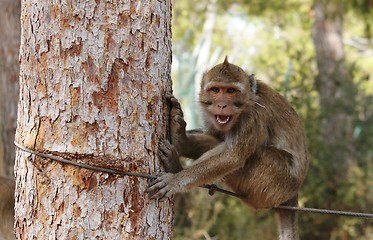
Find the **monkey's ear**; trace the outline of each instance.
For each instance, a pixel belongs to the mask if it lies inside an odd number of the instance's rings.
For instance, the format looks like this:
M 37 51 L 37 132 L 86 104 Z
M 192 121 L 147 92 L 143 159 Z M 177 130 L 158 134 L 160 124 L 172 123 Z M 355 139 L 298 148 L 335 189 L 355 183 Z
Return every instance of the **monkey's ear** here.
M 250 88 L 251 88 L 252 93 L 256 94 L 257 90 L 257 82 L 255 78 L 254 74 L 250 74 L 252 75 L 249 75 Z

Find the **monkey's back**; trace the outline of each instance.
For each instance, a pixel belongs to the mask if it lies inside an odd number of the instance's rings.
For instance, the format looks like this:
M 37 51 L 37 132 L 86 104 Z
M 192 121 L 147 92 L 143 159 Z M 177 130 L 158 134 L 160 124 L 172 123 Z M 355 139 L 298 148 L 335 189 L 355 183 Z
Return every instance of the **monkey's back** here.
M 260 110 L 265 116 L 268 131 L 267 144 L 271 144 L 281 149 L 288 151 L 299 158 L 299 161 L 303 162 L 308 165 L 306 139 L 304 128 L 301 120 L 298 114 L 283 96 L 263 82 L 258 81 L 258 96 L 261 102 L 265 107 Z

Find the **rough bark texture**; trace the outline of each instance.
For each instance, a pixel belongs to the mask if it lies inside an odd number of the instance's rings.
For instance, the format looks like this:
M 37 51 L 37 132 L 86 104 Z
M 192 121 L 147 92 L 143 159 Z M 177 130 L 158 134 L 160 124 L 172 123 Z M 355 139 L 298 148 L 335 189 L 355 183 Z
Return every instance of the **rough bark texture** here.
M 159 138 L 166 138 L 167 107 L 163 98 L 165 91 L 170 91 L 171 28 L 171 0 L 97 1 L 52 1 L 23 0 L 21 16 L 22 32 L 20 55 L 20 96 L 16 140 L 24 146 L 41 151 L 53 152 L 85 163 L 129 171 L 143 172 L 153 174 L 160 171 L 156 150 Z M 148 184 L 146 179 L 111 175 L 62 164 L 36 157 L 19 150 L 16 157 L 16 238 L 24 239 L 171 239 L 173 211 L 169 202 L 157 203 L 149 200 L 144 192 Z
M 0 87 L 0 175 L 13 178 L 14 161 L 15 157 L 14 136 L 16 128 L 17 108 L 19 85 L 19 68 L 18 57 L 20 38 L 20 0 L 0 0 L 1 7 L 0 10 Z

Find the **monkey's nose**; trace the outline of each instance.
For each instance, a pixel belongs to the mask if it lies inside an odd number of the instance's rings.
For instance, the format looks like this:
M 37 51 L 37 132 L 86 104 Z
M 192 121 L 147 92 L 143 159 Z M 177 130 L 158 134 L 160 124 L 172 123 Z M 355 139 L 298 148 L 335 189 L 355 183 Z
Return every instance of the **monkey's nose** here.
M 225 104 L 218 104 L 218 107 L 222 109 L 226 108 L 228 106 Z

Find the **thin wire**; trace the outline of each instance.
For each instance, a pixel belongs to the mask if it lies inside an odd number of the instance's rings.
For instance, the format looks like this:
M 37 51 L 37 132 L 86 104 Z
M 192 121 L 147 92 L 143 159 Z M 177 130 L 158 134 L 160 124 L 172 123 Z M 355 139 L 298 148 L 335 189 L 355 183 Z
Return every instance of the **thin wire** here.
M 105 168 L 95 166 L 83 163 L 76 162 L 65 159 L 51 154 L 41 153 L 25 147 L 14 141 L 15 146 L 20 149 L 24 151 L 35 155 L 41 157 L 46 158 L 67 164 L 68 164 L 91 170 L 98 171 L 111 174 L 117 174 L 123 176 L 131 176 L 145 178 L 153 180 L 157 178 L 157 177 L 149 174 L 132 172 L 121 171 Z M 233 192 L 228 191 L 224 189 L 222 189 L 213 184 L 208 184 L 200 187 L 203 188 L 209 189 L 209 194 L 212 195 L 216 191 L 224 193 L 232 196 L 239 197 L 239 195 Z
M 335 210 L 323 209 L 311 208 L 301 207 L 289 206 L 281 205 L 275 208 L 276 209 L 281 209 L 295 211 L 309 212 L 316 213 L 324 214 L 335 215 L 351 217 L 356 217 L 365 219 L 369 220 L 373 220 L 373 214 L 367 213 L 354 212 L 344 211 Z
M 158 177 L 143 173 L 127 172 L 110 169 L 99 167 L 94 166 L 83 163 L 76 162 L 72 161 L 56 156 L 49 154 L 42 153 L 32 150 L 21 145 L 14 141 L 15 146 L 20 149 L 24 151 L 35 155 L 40 157 L 47 158 L 67 164 L 68 164 L 96 171 L 99 171 L 112 174 L 116 174 L 124 176 L 124 175 L 138 177 L 151 179 L 155 179 Z
M 124 176 L 131 176 L 145 178 L 155 180 L 157 177 L 149 174 L 121 171 L 99 167 L 93 166 L 88 164 L 71 161 L 51 154 L 47 154 L 38 152 L 25 147 L 21 145 L 14 141 L 15 146 L 20 149 L 24 151 L 35 155 L 41 157 L 46 158 L 68 164 L 96 171 L 112 174 L 116 174 Z M 278 209 L 294 211 L 308 212 L 324 214 L 344 216 L 362 218 L 362 219 L 373 220 L 373 214 L 369 213 L 351 212 L 347 211 L 343 211 L 324 209 L 311 208 L 290 206 L 281 205 L 273 209 Z M 200 187 L 204 188 L 209 189 L 209 194 L 212 195 L 217 191 L 218 192 L 239 198 L 241 198 L 241 196 L 235 193 L 218 187 L 214 184 L 208 184 Z

